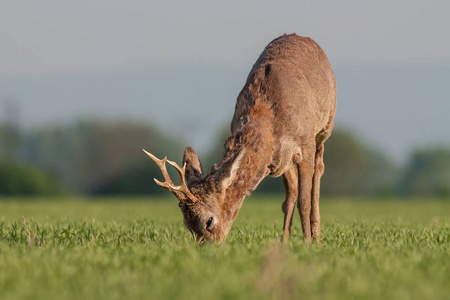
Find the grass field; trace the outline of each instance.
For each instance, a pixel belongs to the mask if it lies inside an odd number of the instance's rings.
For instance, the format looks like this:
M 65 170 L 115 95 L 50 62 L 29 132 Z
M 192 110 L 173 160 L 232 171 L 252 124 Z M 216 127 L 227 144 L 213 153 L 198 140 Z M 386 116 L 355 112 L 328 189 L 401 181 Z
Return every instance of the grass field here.
M 293 234 L 288 245 L 282 247 L 279 243 L 282 223 L 281 196 L 276 199 L 253 196 L 245 202 L 225 244 L 199 246 L 194 243 L 187 230 L 182 225 L 182 218 L 174 199 L 103 199 L 94 201 L 85 199 L 0 199 L 0 299 L 428 299 L 450 299 L 450 200 L 378 200 L 324 199 L 321 204 L 322 220 L 322 242 L 310 246 L 303 243 L 300 235 L 299 216 L 295 216 Z

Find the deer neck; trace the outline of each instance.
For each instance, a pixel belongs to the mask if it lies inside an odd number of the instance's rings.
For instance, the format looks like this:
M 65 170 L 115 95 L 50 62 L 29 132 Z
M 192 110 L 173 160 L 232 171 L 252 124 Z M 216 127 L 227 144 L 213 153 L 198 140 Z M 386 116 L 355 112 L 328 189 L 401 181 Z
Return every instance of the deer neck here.
M 238 146 L 227 150 L 228 153 L 239 152 L 243 152 L 243 156 L 240 160 L 236 175 L 231 185 L 225 191 L 225 199 L 222 204 L 222 210 L 232 222 L 236 217 L 238 212 L 241 207 L 244 200 L 258 185 L 270 172 L 268 164 L 273 151 L 270 143 L 266 139 L 270 138 L 270 135 L 261 136 L 260 133 L 256 136 L 250 136 L 248 139 Z

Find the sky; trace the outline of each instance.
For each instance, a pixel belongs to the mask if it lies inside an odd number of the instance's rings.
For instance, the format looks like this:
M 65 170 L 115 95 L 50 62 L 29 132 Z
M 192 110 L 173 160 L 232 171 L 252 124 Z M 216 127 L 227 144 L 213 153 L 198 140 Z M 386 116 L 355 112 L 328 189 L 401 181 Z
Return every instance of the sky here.
M 87 116 L 114 118 L 128 118 L 148 121 L 202 149 L 207 149 L 221 129 L 231 121 L 235 100 L 252 65 L 266 45 L 280 34 L 293 32 L 313 38 L 326 52 L 335 71 L 338 85 L 338 106 L 336 124 L 353 130 L 368 142 L 400 159 L 414 146 L 438 143 L 450 143 L 448 90 L 450 85 L 450 2 L 405 0 L 391 1 L 283 1 L 276 4 L 272 1 L 64 1 L 0 1 L 0 99 L 11 99 L 21 106 L 20 120 L 25 128 L 66 122 Z

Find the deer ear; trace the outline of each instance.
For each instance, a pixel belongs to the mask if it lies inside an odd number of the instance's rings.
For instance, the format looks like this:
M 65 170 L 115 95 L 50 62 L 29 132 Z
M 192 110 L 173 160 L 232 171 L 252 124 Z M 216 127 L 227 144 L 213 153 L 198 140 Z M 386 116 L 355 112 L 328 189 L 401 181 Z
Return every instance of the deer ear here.
M 186 165 L 185 177 L 188 185 L 190 187 L 197 182 L 201 180 L 203 175 L 203 171 L 199 158 L 197 154 L 193 149 L 193 148 L 189 146 L 185 149 L 183 157 L 183 164 L 187 164 Z
M 234 181 L 242 159 L 245 151 L 241 150 L 238 155 L 236 155 L 234 159 L 231 159 L 229 163 L 225 163 L 222 167 L 218 172 L 219 176 L 218 180 L 220 188 L 225 191 L 233 182 Z

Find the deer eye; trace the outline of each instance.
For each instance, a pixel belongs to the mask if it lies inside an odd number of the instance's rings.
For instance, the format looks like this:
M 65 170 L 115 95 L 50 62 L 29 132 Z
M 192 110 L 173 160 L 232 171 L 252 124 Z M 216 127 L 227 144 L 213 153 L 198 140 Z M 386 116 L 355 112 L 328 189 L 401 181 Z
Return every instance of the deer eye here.
M 209 230 L 213 220 L 213 217 L 210 217 L 208 221 L 206 223 L 206 230 Z

